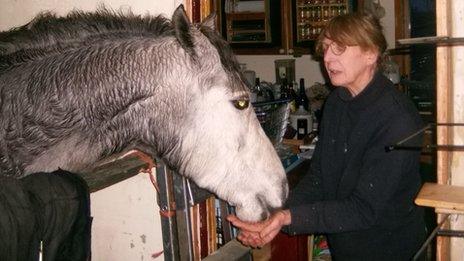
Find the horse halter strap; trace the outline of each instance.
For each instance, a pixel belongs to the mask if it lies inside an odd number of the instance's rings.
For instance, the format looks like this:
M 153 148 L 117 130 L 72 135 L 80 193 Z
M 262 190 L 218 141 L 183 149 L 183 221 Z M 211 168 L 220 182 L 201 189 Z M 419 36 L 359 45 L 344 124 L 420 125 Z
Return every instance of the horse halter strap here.
M 146 163 L 147 163 L 147 167 L 145 168 L 141 168 L 138 173 L 144 173 L 148 174 L 151 182 L 157 193 L 158 198 L 160 194 L 160 189 L 157 181 L 155 176 L 153 172 L 153 168 L 155 168 L 156 164 L 155 160 L 146 154 L 139 151 L 134 151 L 134 155 L 135 153 L 139 158 L 141 160 Z M 176 212 L 173 210 L 166 209 L 162 208 L 160 208 L 159 212 L 161 217 L 170 218 L 174 216 L 175 216 Z M 172 208 L 170 209 L 176 209 L 174 208 L 176 207 Z

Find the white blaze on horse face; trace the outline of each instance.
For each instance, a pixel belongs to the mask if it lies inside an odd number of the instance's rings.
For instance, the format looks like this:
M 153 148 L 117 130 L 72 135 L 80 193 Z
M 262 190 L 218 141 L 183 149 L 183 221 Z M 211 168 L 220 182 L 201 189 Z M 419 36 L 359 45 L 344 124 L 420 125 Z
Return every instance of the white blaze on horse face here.
M 269 140 L 262 129 L 254 113 L 252 106 L 244 110 L 236 109 L 231 100 L 235 97 L 224 87 L 216 86 L 205 91 L 193 106 L 195 111 L 188 124 L 196 131 L 186 131 L 183 137 L 182 154 L 187 155 L 185 169 L 185 174 L 192 178 L 198 185 L 214 192 L 221 198 L 226 200 L 237 207 L 237 214 L 239 218 L 251 221 L 256 221 L 268 216 L 270 210 L 281 207 L 287 196 L 288 188 L 285 173 L 280 160 Z

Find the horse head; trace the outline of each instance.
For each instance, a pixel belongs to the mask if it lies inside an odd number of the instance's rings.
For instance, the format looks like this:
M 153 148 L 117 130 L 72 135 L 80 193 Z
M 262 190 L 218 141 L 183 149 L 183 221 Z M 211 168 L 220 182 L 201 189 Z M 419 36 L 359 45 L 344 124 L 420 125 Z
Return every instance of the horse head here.
M 287 180 L 279 158 L 257 119 L 249 100 L 250 93 L 231 49 L 215 30 L 213 15 L 200 24 L 190 23 L 181 5 L 169 20 L 162 17 L 142 17 L 131 14 L 117 14 L 105 10 L 95 13 L 75 12 L 62 19 L 45 13 L 25 26 L 0 34 L 0 89 L 1 94 L 0 165 L 2 173 L 14 173 L 18 176 L 60 168 L 76 172 L 115 152 L 136 148 L 161 158 L 173 169 L 237 207 L 237 215 L 244 220 L 254 221 L 267 217 L 272 210 L 282 206 L 288 194 Z

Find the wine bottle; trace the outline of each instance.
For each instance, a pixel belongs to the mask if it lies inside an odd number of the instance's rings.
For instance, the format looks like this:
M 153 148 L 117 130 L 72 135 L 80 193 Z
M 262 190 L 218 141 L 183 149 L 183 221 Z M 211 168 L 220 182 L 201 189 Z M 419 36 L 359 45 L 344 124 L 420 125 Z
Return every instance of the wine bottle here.
M 283 78 L 281 82 L 280 91 L 280 97 L 281 99 L 285 99 L 288 98 L 287 82 L 286 78 Z
M 295 91 L 293 86 L 293 82 L 291 81 L 288 85 L 287 91 L 288 93 L 288 98 L 291 99 L 290 104 L 290 110 L 291 112 L 295 112 L 296 111 L 298 106 L 297 105 L 297 99 L 298 97 Z
M 259 102 L 265 101 L 266 99 L 264 94 L 263 89 L 260 84 L 260 79 L 258 76 L 255 81 L 255 85 L 254 90 L 256 93 L 256 97 L 257 97 L 256 101 Z
M 298 106 L 302 105 L 306 111 L 310 112 L 310 103 L 308 97 L 307 98 L 305 87 L 304 80 L 302 77 L 300 80 L 299 92 L 297 100 L 297 106 Z
M 295 91 L 294 87 L 293 82 L 290 82 L 288 85 L 288 92 L 289 98 L 290 98 L 296 101 L 298 96 Z

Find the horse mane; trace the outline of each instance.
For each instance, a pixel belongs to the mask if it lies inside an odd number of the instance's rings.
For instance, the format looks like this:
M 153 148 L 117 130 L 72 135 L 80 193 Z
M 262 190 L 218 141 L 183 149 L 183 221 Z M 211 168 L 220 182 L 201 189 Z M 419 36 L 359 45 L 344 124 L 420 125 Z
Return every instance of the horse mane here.
M 170 36 L 177 37 L 171 20 L 161 15 L 155 16 L 148 15 L 144 16 L 134 14 L 130 11 L 122 11 L 116 12 L 101 6 L 96 12 L 71 11 L 67 16 L 60 17 L 50 12 L 44 12 L 38 15 L 30 22 L 23 26 L 4 32 L 0 32 L 0 73 L 5 71 L 17 65 L 36 60 L 62 51 L 89 45 L 102 40 L 122 39 L 132 37 L 148 37 L 153 38 Z M 240 69 L 239 64 L 230 47 L 224 39 L 212 28 L 199 24 L 199 29 L 216 49 L 220 57 L 223 68 L 237 77 L 242 78 L 237 73 Z
M 216 32 L 212 29 L 208 27 L 202 26 L 200 30 L 208 39 L 211 44 L 216 48 L 220 56 L 220 58 L 223 68 L 228 72 L 232 72 L 232 73 L 240 71 L 240 67 L 238 62 L 229 44 Z
M 5 32 L 0 32 L 0 72 L 17 64 L 38 59 L 51 53 L 55 53 L 68 48 L 75 48 L 90 44 L 98 40 L 105 39 L 120 39 L 130 37 L 155 37 L 174 36 L 174 30 L 170 20 L 162 16 L 144 16 L 136 15 L 129 11 L 121 12 L 123 11 L 115 12 L 102 7 L 95 12 L 90 12 L 74 11 L 63 17 L 58 17 L 54 14 L 49 12 L 44 12 L 35 17 L 32 21 L 25 25 Z

